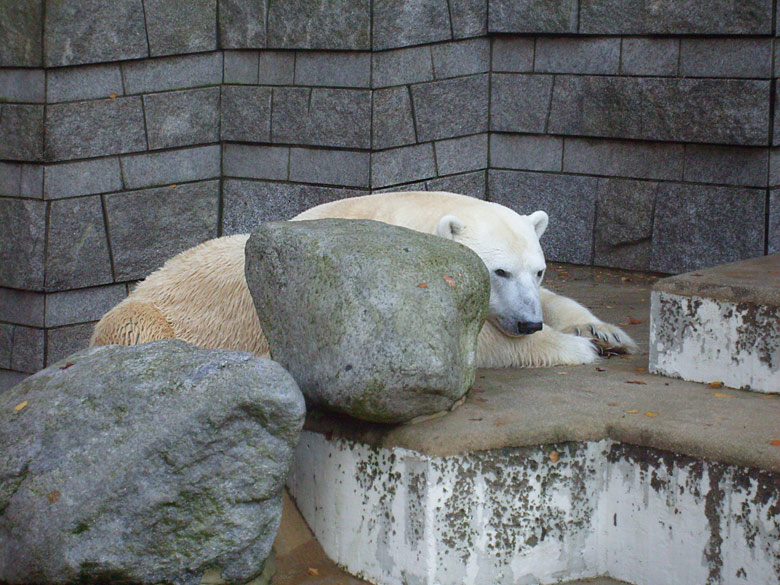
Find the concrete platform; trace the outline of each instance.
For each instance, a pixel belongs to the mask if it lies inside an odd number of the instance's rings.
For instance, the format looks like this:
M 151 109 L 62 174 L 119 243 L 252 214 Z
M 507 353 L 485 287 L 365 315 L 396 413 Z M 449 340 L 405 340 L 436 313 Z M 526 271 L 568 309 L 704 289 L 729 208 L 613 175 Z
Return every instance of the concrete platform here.
M 607 359 L 594 366 L 521 370 L 482 370 L 466 403 L 448 415 L 415 425 L 387 427 L 314 413 L 308 419 L 289 484 L 304 517 L 329 557 L 352 573 L 378 584 L 423 583 L 554 583 L 605 576 L 640 585 L 762 584 L 780 582 L 780 451 L 780 397 L 708 386 L 648 374 L 647 349 L 650 290 L 656 279 L 651 276 L 560 265 L 550 270 L 549 287 L 586 303 L 602 318 L 622 324 L 643 348 L 640 355 Z
M 650 371 L 687 380 L 703 382 L 719 381 L 730 387 L 780 394 L 780 254 L 715 267 L 660 280 L 653 289 L 651 305 L 650 354 Z

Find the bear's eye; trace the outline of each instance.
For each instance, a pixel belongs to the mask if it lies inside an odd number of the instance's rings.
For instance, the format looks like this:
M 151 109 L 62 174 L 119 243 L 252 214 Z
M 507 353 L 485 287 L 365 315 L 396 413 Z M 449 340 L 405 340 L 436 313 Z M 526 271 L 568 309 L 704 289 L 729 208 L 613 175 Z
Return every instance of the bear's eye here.
M 503 278 L 507 278 L 509 277 L 509 273 L 502 269 L 497 269 L 493 272 L 498 276 Z
M 541 279 L 544 274 L 544 270 L 541 270 L 537 272 L 537 277 Z

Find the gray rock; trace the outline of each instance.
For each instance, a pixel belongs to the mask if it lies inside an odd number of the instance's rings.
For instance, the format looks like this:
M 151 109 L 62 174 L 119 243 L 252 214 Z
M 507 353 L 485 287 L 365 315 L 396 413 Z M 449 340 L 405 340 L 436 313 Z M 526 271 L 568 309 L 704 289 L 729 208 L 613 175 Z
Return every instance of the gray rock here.
M 330 0 L 326 2 L 319 0 L 298 0 L 294 2 L 270 2 L 268 13 L 268 48 L 322 49 L 337 50 L 370 50 L 371 9 L 369 0 Z
M 259 58 L 259 51 L 224 51 L 224 83 L 229 84 L 258 84 Z
M 431 49 L 435 79 L 442 79 L 488 72 L 490 68 L 490 43 L 487 38 L 432 45 Z
M 123 63 L 122 68 L 125 86 L 128 94 L 149 93 L 177 89 L 184 89 L 202 86 L 213 86 L 221 83 L 223 75 L 222 56 L 220 52 L 142 60 Z
M 490 164 L 492 168 L 501 168 L 521 170 L 544 171 L 561 171 L 561 161 L 563 154 L 563 139 L 554 136 L 492 133 L 490 137 Z
M 431 47 L 426 45 L 372 53 L 373 65 L 373 87 L 378 88 L 429 81 L 433 80 L 433 75 Z
M 222 89 L 221 108 L 221 140 L 245 141 L 250 142 L 266 142 L 270 141 L 271 119 L 271 89 L 266 87 L 229 85 L 224 85 Z
M 372 139 L 373 143 L 373 148 L 378 150 L 414 144 L 416 140 L 416 136 L 409 89 L 405 86 L 373 90 L 373 115 L 372 119 L 373 129 Z
M 495 33 L 572 33 L 577 32 L 577 20 L 578 2 L 574 0 L 489 0 L 489 10 L 488 31 Z
M 195 89 L 145 95 L 144 100 L 149 148 L 154 149 L 219 142 L 219 120 L 220 88 Z
M 487 0 L 449 0 L 450 17 L 452 25 L 453 37 L 457 39 L 480 36 L 485 36 L 487 33 Z
M 46 103 L 45 73 L 43 69 L 19 69 L 0 69 L 0 102 Z
M 680 75 L 686 77 L 764 78 L 771 78 L 772 64 L 772 39 L 720 39 L 716 38 L 700 39 L 681 39 L 680 52 Z
M 44 314 L 45 294 L 40 292 L 36 292 L 0 287 L 0 321 L 39 327 L 44 327 Z
M 143 0 L 150 51 L 151 56 L 183 54 L 217 49 L 217 0 Z
M 692 182 L 728 184 L 732 185 L 766 187 L 767 183 L 769 161 L 767 155 L 766 149 L 744 147 L 688 144 L 685 149 L 685 161 L 684 180 Z
M 108 98 L 112 94 L 119 96 L 124 94 L 121 70 L 119 65 L 111 64 L 54 69 L 50 69 L 47 73 L 47 92 L 48 102 L 52 103 L 101 98 Z
M 452 39 L 452 34 L 447 0 L 374 0 L 373 7 L 373 49 L 379 50 L 431 43 Z
M 371 161 L 372 169 L 371 179 L 373 188 L 380 188 L 428 179 L 436 176 L 436 168 L 433 143 L 427 143 L 409 146 L 373 153 Z
M 99 320 L 107 312 L 126 297 L 126 289 L 124 283 L 112 285 L 72 290 L 47 295 L 45 311 L 45 322 L 47 327 L 56 327 Z
M 536 133 L 541 134 L 545 133 L 545 126 L 548 115 L 550 99 L 553 85 L 552 76 L 513 74 L 492 74 L 491 81 L 490 125 L 493 131 Z
M 294 83 L 295 65 L 295 52 L 283 51 L 272 51 L 261 51 L 258 58 L 259 64 L 258 75 L 259 83 L 263 85 L 291 85 Z
M 20 199 L 0 198 L 0 224 L 3 228 L 0 232 L 0 285 L 13 288 L 42 290 L 44 282 L 44 257 L 46 234 L 46 202 Z
M 575 138 L 566 138 L 563 165 L 564 172 L 652 179 L 682 180 L 684 153 L 684 145 L 667 143 Z
M 610 74 L 617 74 L 620 66 L 620 38 L 542 37 L 536 41 L 535 71 L 546 73 Z
M 371 56 L 369 52 L 315 51 L 300 51 L 296 57 L 294 79 L 296 85 L 365 88 L 370 87 L 371 77 Z
M 327 219 L 307 222 L 265 223 L 252 233 L 246 248 L 246 278 L 272 354 L 295 377 L 309 404 L 344 412 L 361 419 L 383 422 L 400 422 L 449 409 L 468 391 L 475 377 L 476 338 L 486 315 L 490 282 L 483 262 L 471 250 L 442 238 L 368 220 Z
M 38 105 L 4 104 L 0 103 L 0 150 L 0 158 L 27 161 L 39 161 L 43 159 L 44 141 L 43 130 L 44 106 Z
M 0 37 L 3 41 L 0 45 L 0 66 L 26 67 L 41 66 L 42 60 L 43 0 L 23 2 L 13 0 L 5 0 L 0 3 Z
M 242 583 L 261 574 L 281 517 L 281 493 L 304 416 L 304 401 L 294 381 L 278 364 L 240 352 L 197 349 L 175 339 L 136 346 L 109 346 L 93 348 L 74 354 L 0 395 L 0 438 L 5 448 L 0 455 L 0 580 L 12 584 L 36 582 L 60 583 L 111 582 L 197 584 L 207 569 L 216 569 L 227 583 Z
M 32 374 L 44 367 L 44 329 L 15 326 L 13 336 L 13 345 L 10 368 L 16 371 Z
M 621 73 L 625 75 L 647 75 L 673 76 L 677 74 L 679 61 L 679 39 L 673 38 L 647 38 L 643 37 L 635 38 L 626 37 L 622 39 Z
M 370 153 L 366 152 L 325 149 L 301 148 L 290 148 L 290 180 L 297 182 L 369 188 L 370 163 Z
M 511 37 L 497 37 L 493 39 L 492 56 L 492 71 L 497 72 L 506 72 L 519 73 L 532 72 L 534 67 L 535 39 L 526 37 Z
M 46 331 L 46 366 L 52 365 L 56 362 L 78 351 L 86 349 L 89 345 L 96 321 L 48 329 Z
M 224 175 L 231 177 L 239 177 L 256 179 L 283 180 L 288 179 L 289 169 L 290 149 L 286 147 L 280 147 L 226 143 L 224 147 L 223 161 Z
M 482 199 L 486 199 L 487 177 L 487 171 L 478 171 L 469 173 L 440 177 L 426 181 L 424 187 L 418 190 L 439 191 L 444 191 L 457 193 L 471 196 L 477 198 Z
M 47 166 L 45 170 L 45 191 L 46 199 L 57 199 L 122 190 L 122 182 L 118 157 L 109 157 Z
M 210 179 L 220 178 L 220 158 L 221 150 L 219 145 L 211 145 L 186 149 L 148 153 L 144 154 L 123 156 L 121 160 L 121 166 L 126 188 L 133 189 L 157 185 L 166 185 Z
M 487 168 L 488 156 L 488 137 L 486 133 L 476 135 L 440 141 L 434 143 L 438 175 L 448 175 L 477 170 Z
M 0 196 L 16 197 L 40 199 L 43 198 L 43 180 L 44 170 L 43 165 L 18 163 L 0 162 Z
M 11 365 L 12 348 L 13 340 L 13 334 L 15 326 L 10 324 L 0 323 L 0 368 L 6 369 L 10 369 Z
M 422 142 L 485 132 L 488 130 L 489 96 L 489 80 L 487 74 L 416 85 L 411 87 L 418 139 Z
M 14 386 L 24 380 L 28 375 L 24 373 L 4 369 L 0 369 L 0 393 Z
M 219 44 L 220 48 L 232 49 L 266 48 L 266 20 L 267 0 L 219 0 L 218 10 Z

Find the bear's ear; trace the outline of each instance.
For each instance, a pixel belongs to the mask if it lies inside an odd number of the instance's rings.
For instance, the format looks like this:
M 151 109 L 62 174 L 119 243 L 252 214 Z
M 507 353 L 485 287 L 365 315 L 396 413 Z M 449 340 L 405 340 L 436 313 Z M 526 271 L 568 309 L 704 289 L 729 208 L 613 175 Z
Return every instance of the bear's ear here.
M 435 232 L 436 235 L 444 238 L 451 239 L 460 234 L 465 226 L 464 222 L 454 215 L 444 215 L 439 221 L 436 227 Z
M 547 213 L 543 211 L 539 210 L 528 216 L 531 221 L 537 235 L 537 237 L 541 237 L 547 228 L 549 219 Z

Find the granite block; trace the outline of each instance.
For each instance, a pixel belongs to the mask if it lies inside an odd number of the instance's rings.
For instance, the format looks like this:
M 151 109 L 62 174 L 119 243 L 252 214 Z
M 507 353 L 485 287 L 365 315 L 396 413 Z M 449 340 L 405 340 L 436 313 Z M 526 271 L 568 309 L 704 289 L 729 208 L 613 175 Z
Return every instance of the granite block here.
M 239 49 L 262 48 L 266 47 L 266 26 L 267 0 L 218 0 L 218 23 L 219 47 L 225 49 Z
M 0 287 L 0 320 L 8 323 L 25 325 L 33 327 L 44 327 L 44 320 L 45 294 L 41 292 L 37 292 L 6 288 Z
M 47 67 L 94 63 L 143 58 L 149 56 L 142 0 L 58 0 L 46 3 L 45 20 L 45 49 L 44 60 Z
M 281 0 L 270 3 L 268 14 L 268 48 L 277 48 L 348 50 L 367 50 L 371 48 L 371 0 L 332 0 L 325 2 L 318 0 Z
M 289 169 L 290 149 L 286 147 L 281 147 L 235 144 L 224 144 L 224 176 L 285 181 L 289 178 Z
M 615 74 L 619 73 L 621 48 L 619 38 L 579 37 L 542 37 L 537 39 L 536 44 L 534 71 L 548 73 L 605 74 Z
M 485 132 L 488 130 L 489 79 L 487 75 L 472 76 L 417 85 L 411 87 L 418 140 L 422 142 Z
M 219 132 L 220 106 L 220 87 L 185 90 L 143 96 L 149 145 L 150 149 L 166 148 L 216 142 L 220 140 Z
M 188 88 L 219 85 L 222 81 L 222 56 L 220 52 L 143 60 L 121 64 L 127 94 L 146 93 Z
M 768 225 L 768 235 L 767 250 L 769 254 L 775 254 L 780 253 L 780 190 L 770 190 Z
M 492 51 L 492 72 L 523 73 L 533 71 L 534 64 L 535 42 L 534 38 L 524 37 L 496 37 L 492 39 L 493 44 Z
M 147 146 L 142 102 L 140 96 L 112 99 L 49 105 L 46 111 L 46 138 L 45 155 L 47 160 L 52 161 L 102 156 L 146 150 Z
M 231 84 L 258 84 L 259 80 L 259 57 L 260 53 L 257 51 L 224 51 L 224 83 Z
M 294 82 L 295 64 L 295 51 L 261 51 L 259 54 L 259 83 L 263 85 L 292 85 Z
M 370 145 L 371 119 L 371 91 L 355 89 L 305 88 L 273 88 L 273 110 L 272 141 L 276 143 L 368 149 Z
M 454 39 L 487 36 L 487 0 L 449 0 L 450 17 Z
M 144 6 L 149 47 L 151 56 L 193 53 L 201 51 L 212 51 L 217 49 L 217 0 L 144 0 Z
M 221 171 L 221 150 L 219 144 L 200 147 L 135 155 L 121 156 L 122 174 L 126 189 L 135 189 L 159 185 L 166 185 L 220 178 Z
M 432 45 L 431 49 L 434 75 L 435 79 L 442 79 L 489 72 L 490 68 L 490 41 L 485 38 Z
M 680 144 L 577 138 L 566 137 L 565 142 L 565 153 L 563 161 L 563 172 L 649 179 L 683 180 L 684 146 Z
M 100 196 L 91 196 L 57 200 L 50 203 L 49 233 L 46 255 L 46 291 L 57 291 L 88 286 L 95 286 L 110 283 L 113 279 L 110 254 L 104 221 L 103 209 Z
M 553 77 L 545 75 L 501 74 L 494 74 L 490 77 L 492 82 L 490 111 L 491 121 L 491 130 L 500 132 L 545 133 L 551 93 L 553 86 Z
M 685 181 L 704 183 L 717 183 L 730 185 L 766 187 L 768 183 L 769 154 L 767 148 L 699 145 L 689 144 L 685 146 L 685 169 L 683 177 Z
M 14 386 L 22 382 L 29 375 L 24 373 L 12 371 L 10 370 L 0 369 L 0 392 L 11 389 Z
M 546 211 L 550 217 L 549 226 L 540 240 L 547 260 L 585 264 L 592 264 L 593 234 L 599 179 L 591 177 L 514 171 L 492 170 L 488 172 L 488 200 L 507 206 L 521 214 L 529 214 L 540 209 Z
M 489 0 L 488 32 L 493 33 L 577 33 L 577 18 L 578 4 L 576 0 Z
M 665 183 L 660 185 L 657 196 L 650 263 L 650 270 L 667 273 L 680 273 L 761 255 L 764 253 L 765 190 Z
M 10 324 L 0 323 L 0 368 L 7 369 L 11 368 L 11 360 L 13 341 L 13 334 L 15 327 Z
M 46 99 L 45 80 L 45 74 L 43 69 L 20 69 L 14 68 L 12 69 L 0 69 L 0 102 L 45 103 Z
M 233 86 L 227 85 L 222 87 L 221 108 L 221 140 L 228 140 L 254 142 L 269 142 L 271 133 L 271 106 L 272 90 L 266 87 L 246 86 Z
M 205 181 L 181 185 L 125 192 L 105 196 L 107 216 L 110 227 L 110 238 L 117 281 L 143 278 L 171 257 L 180 252 L 217 235 L 219 188 L 219 181 Z
M 548 131 L 555 134 L 625 138 L 629 139 L 759 145 L 767 143 L 769 122 L 769 81 L 741 80 L 634 78 L 591 76 L 557 76 L 554 89 Z
M 36 372 L 44 367 L 44 333 L 43 329 L 25 327 L 16 325 L 14 328 L 13 339 L 13 345 L 11 359 L 11 369 L 17 371 L 31 374 Z
M 43 156 L 43 131 L 44 105 L 0 104 L 0 145 L 0 159 L 7 159 L 23 161 L 40 161 Z
M 497 168 L 538 171 L 562 171 L 563 139 L 552 136 L 492 133 L 490 137 L 490 168 Z
M 622 42 L 621 73 L 625 75 L 650 76 L 674 76 L 678 72 L 680 39 L 670 38 L 623 37 Z
M 769 186 L 772 187 L 780 186 L 780 148 L 774 147 L 769 149 Z
M 488 157 L 488 134 L 479 134 L 460 138 L 438 141 L 434 143 L 437 168 L 439 176 L 449 175 L 478 170 L 487 169 Z
M 486 197 L 487 175 L 487 170 L 447 176 L 433 179 L 426 181 L 424 190 L 433 191 L 441 191 L 452 192 L 467 195 L 484 200 Z M 413 189 L 408 186 L 404 189 Z
M 45 170 L 45 199 L 57 199 L 117 191 L 123 189 L 119 160 L 116 156 L 108 158 L 95 159 L 47 166 Z
M 47 330 L 46 335 L 47 351 L 46 362 L 47 366 L 51 365 L 64 358 L 80 350 L 88 347 L 91 336 L 94 329 L 94 323 L 85 323 L 81 324 L 68 326 Z
M 452 38 L 449 9 L 447 0 L 373 0 L 373 49 L 380 50 L 431 43 L 448 40 Z
M 410 146 L 373 153 L 371 162 L 372 168 L 372 188 L 380 188 L 428 179 L 436 176 L 436 168 L 433 147 L 432 143 L 427 143 L 414 146 Z
M 0 44 L 0 67 L 33 67 L 42 65 L 43 8 L 44 0 L 29 0 L 24 2 L 15 0 L 5 0 L 0 3 L 0 39 L 4 39 Z
M 222 234 L 227 235 L 252 232 L 261 222 L 287 220 L 308 209 L 320 204 L 340 199 L 367 194 L 363 191 L 311 185 L 228 179 L 224 183 L 223 191 L 224 209 Z
M 686 77 L 764 78 L 770 78 L 772 74 L 772 39 L 709 38 L 705 39 L 683 38 L 680 42 L 680 75 Z
M 44 257 L 46 233 L 46 203 L 36 200 L 1 198 L 0 203 L 0 224 L 3 228 L 0 233 L 0 286 L 23 289 L 42 290 L 44 283 Z
M 46 74 L 46 90 L 48 102 L 51 103 L 102 98 L 121 96 L 124 92 L 121 72 L 119 64 L 83 66 L 53 69 L 48 70 Z
M 43 165 L 22 163 L 0 162 L 0 196 L 9 197 L 16 197 L 40 199 L 43 198 Z
M 638 34 L 647 35 L 656 34 L 763 35 L 772 33 L 772 0 L 745 0 L 737 2 L 730 0 L 713 0 L 707 3 L 696 0 L 682 0 L 661 3 L 651 0 L 590 0 L 581 4 L 579 32 L 583 34 Z
M 371 154 L 368 152 L 318 149 L 290 148 L 290 180 L 296 182 L 321 184 L 350 187 L 369 188 L 370 162 Z
M 126 297 L 125 284 L 114 284 L 112 285 L 66 291 L 47 295 L 46 299 L 45 318 L 46 328 L 98 321 L 107 312 Z
M 405 86 L 379 89 L 373 91 L 373 114 L 372 118 L 373 130 L 373 149 L 384 149 L 413 144 L 416 142 L 416 136 L 409 89 Z
M 430 46 L 420 46 L 372 53 L 373 63 L 373 87 L 378 88 L 424 82 L 433 80 L 433 66 Z
M 371 84 L 371 54 L 366 52 L 320 51 L 298 51 L 296 55 L 295 72 L 295 85 L 364 88 L 369 88 Z

